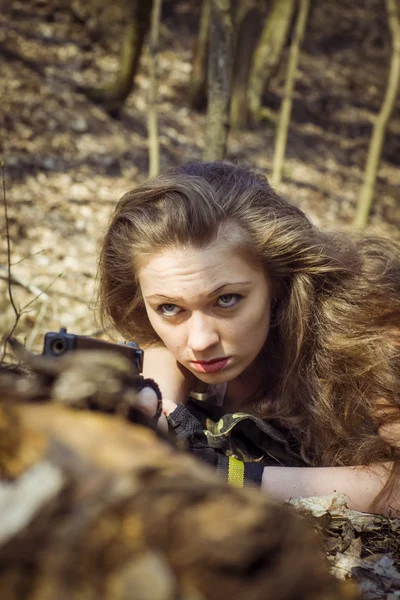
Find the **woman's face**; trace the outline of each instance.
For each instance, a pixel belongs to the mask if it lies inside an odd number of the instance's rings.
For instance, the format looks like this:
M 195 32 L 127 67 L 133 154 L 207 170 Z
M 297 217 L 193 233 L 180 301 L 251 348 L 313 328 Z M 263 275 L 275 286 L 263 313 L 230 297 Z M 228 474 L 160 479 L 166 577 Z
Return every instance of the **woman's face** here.
M 272 285 L 265 273 L 225 243 L 219 242 L 202 249 L 183 247 L 178 249 L 168 248 L 152 255 L 138 270 L 138 277 L 148 316 L 153 328 L 177 361 L 202 381 L 213 384 L 231 381 L 244 372 L 253 362 L 264 345 L 269 331 Z

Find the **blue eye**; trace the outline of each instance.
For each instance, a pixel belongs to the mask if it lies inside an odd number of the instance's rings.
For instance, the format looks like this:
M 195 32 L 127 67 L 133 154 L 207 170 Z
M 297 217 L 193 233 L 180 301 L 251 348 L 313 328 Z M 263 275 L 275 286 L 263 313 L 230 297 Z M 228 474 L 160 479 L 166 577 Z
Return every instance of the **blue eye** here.
M 169 304 L 164 304 L 160 305 L 157 309 L 157 313 L 158 312 L 164 316 L 171 317 L 175 316 L 179 313 L 179 308 L 174 304 L 167 303 Z
M 217 303 L 221 308 L 229 308 L 235 306 L 240 301 L 242 297 L 238 294 L 224 294 L 218 298 Z

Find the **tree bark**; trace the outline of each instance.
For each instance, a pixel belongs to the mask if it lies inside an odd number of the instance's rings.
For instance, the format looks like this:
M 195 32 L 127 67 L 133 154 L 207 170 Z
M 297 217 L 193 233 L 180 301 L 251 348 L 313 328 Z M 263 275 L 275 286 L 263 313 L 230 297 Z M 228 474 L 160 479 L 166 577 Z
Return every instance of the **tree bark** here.
M 235 30 L 235 48 L 234 67 L 232 88 L 231 111 L 230 122 L 232 129 L 240 129 L 245 127 L 247 123 L 248 108 L 248 102 L 247 98 L 249 81 L 252 59 L 257 40 L 260 34 L 264 15 L 263 4 L 256 0 L 241 0 L 238 7 L 234 26 Z
M 233 58 L 233 36 L 232 9 L 230 0 L 211 0 L 211 14 L 208 71 L 208 100 L 207 121 L 203 156 L 204 160 L 222 160 L 225 156 L 229 128 L 230 102 L 232 82 Z
M 284 96 L 281 107 L 278 128 L 276 134 L 272 170 L 272 175 L 271 182 L 273 186 L 277 186 L 281 183 L 288 131 L 290 120 L 295 81 L 300 52 L 300 46 L 304 35 L 310 4 L 310 0 L 300 0 L 299 5 L 299 9 L 296 21 L 293 40 L 290 48 L 286 79 L 284 91 Z
M 81 91 L 86 94 L 88 98 L 97 103 L 102 104 L 107 111 L 112 113 L 120 110 L 133 88 L 135 77 L 138 67 L 145 36 L 149 28 L 153 0 L 147 0 L 144 2 L 141 0 L 130 0 L 129 9 L 129 19 L 127 24 L 122 47 L 120 62 L 120 70 L 115 80 L 109 84 L 96 88 L 81 88 Z
M 206 105 L 207 99 L 207 66 L 210 23 L 211 5 L 211 0 L 203 0 L 200 20 L 199 31 L 195 46 L 193 57 L 192 68 L 188 97 L 189 105 L 196 110 Z
M 392 53 L 387 86 L 385 95 L 380 112 L 376 118 L 370 142 L 364 174 L 364 180 L 360 191 L 355 218 L 353 223 L 355 228 L 362 229 L 367 225 L 374 195 L 378 170 L 386 128 L 394 108 L 398 95 L 400 79 L 400 20 L 397 0 L 386 0 L 386 4 L 388 15 L 388 21 L 392 39 Z
M 171 440 L 144 426 L 144 415 L 135 409 L 137 383 L 132 373 L 132 364 L 119 354 L 87 351 L 67 354 L 58 361 L 40 356 L 32 360 L 41 373 L 23 379 L 5 368 L 0 374 L 0 598 L 7 600 L 165 600 L 197 598 L 238 600 L 246 598 L 284 600 L 342 600 L 341 585 L 330 575 L 322 557 L 318 539 L 310 524 L 283 505 L 271 502 L 258 490 L 232 488 L 210 468 L 174 446 Z M 129 422 L 123 418 L 122 404 L 129 408 Z M 346 594 L 347 600 L 356 600 L 358 594 Z M 100 414 L 100 406 L 108 414 Z
M 275 0 L 274 4 L 266 20 L 264 28 L 253 57 L 248 90 L 248 104 L 251 117 L 253 123 L 258 123 L 261 117 L 262 95 L 270 79 L 277 67 L 285 44 L 287 39 L 295 7 L 295 0 Z
M 157 56 L 159 41 L 159 35 L 161 15 L 162 0 L 154 0 L 151 19 L 150 44 L 149 90 L 148 97 L 148 137 L 149 159 L 149 178 L 159 174 L 160 166 L 160 148 L 158 130 L 157 101 L 158 101 L 157 86 Z

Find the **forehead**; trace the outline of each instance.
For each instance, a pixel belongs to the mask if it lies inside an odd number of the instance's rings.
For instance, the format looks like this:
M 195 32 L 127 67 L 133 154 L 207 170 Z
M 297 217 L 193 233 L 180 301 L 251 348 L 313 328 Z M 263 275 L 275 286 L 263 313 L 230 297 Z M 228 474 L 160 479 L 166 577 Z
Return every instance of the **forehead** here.
M 207 293 L 220 286 L 241 281 L 251 281 L 264 275 L 250 259 L 244 256 L 239 250 L 224 242 L 217 242 L 200 249 L 191 247 L 167 248 L 150 255 L 138 270 L 138 277 L 143 293 L 147 295 L 155 294 L 174 295 L 181 295 L 186 292 Z

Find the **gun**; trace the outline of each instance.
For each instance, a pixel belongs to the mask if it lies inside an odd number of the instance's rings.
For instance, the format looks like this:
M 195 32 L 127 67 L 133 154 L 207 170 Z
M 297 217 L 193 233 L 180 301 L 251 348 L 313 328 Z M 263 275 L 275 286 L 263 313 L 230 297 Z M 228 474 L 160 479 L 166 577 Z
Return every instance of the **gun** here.
M 67 328 L 61 328 L 59 332 L 49 332 L 44 335 L 44 345 L 42 355 L 57 358 L 61 357 L 68 352 L 79 350 L 96 350 L 115 351 L 127 357 L 132 363 L 137 374 L 140 375 L 143 369 L 143 352 L 135 342 L 121 343 L 113 343 L 102 340 L 95 339 L 87 336 L 78 335 L 67 333 Z
M 44 345 L 42 355 L 46 357 L 60 358 L 70 352 L 84 350 L 109 351 L 118 352 L 129 359 L 133 367 L 132 382 L 137 393 L 145 387 L 152 387 L 157 397 L 157 405 L 154 416 L 150 418 L 143 415 L 140 419 L 141 411 L 129 403 L 124 407 L 125 397 L 117 398 L 114 408 L 116 412 L 121 412 L 134 422 L 149 425 L 155 429 L 162 410 L 162 397 L 158 386 L 154 380 L 142 377 L 144 352 L 135 342 L 121 343 L 112 343 L 85 336 L 67 333 L 66 328 L 61 328 L 59 332 L 47 332 L 44 337 Z M 105 394 L 104 392 L 86 399 L 85 407 L 110 412 L 110 402 L 109 395 Z M 78 408 L 82 408 L 82 398 L 78 395 Z M 66 403 L 71 405 L 69 396 Z M 133 407 L 133 417 L 131 412 Z

